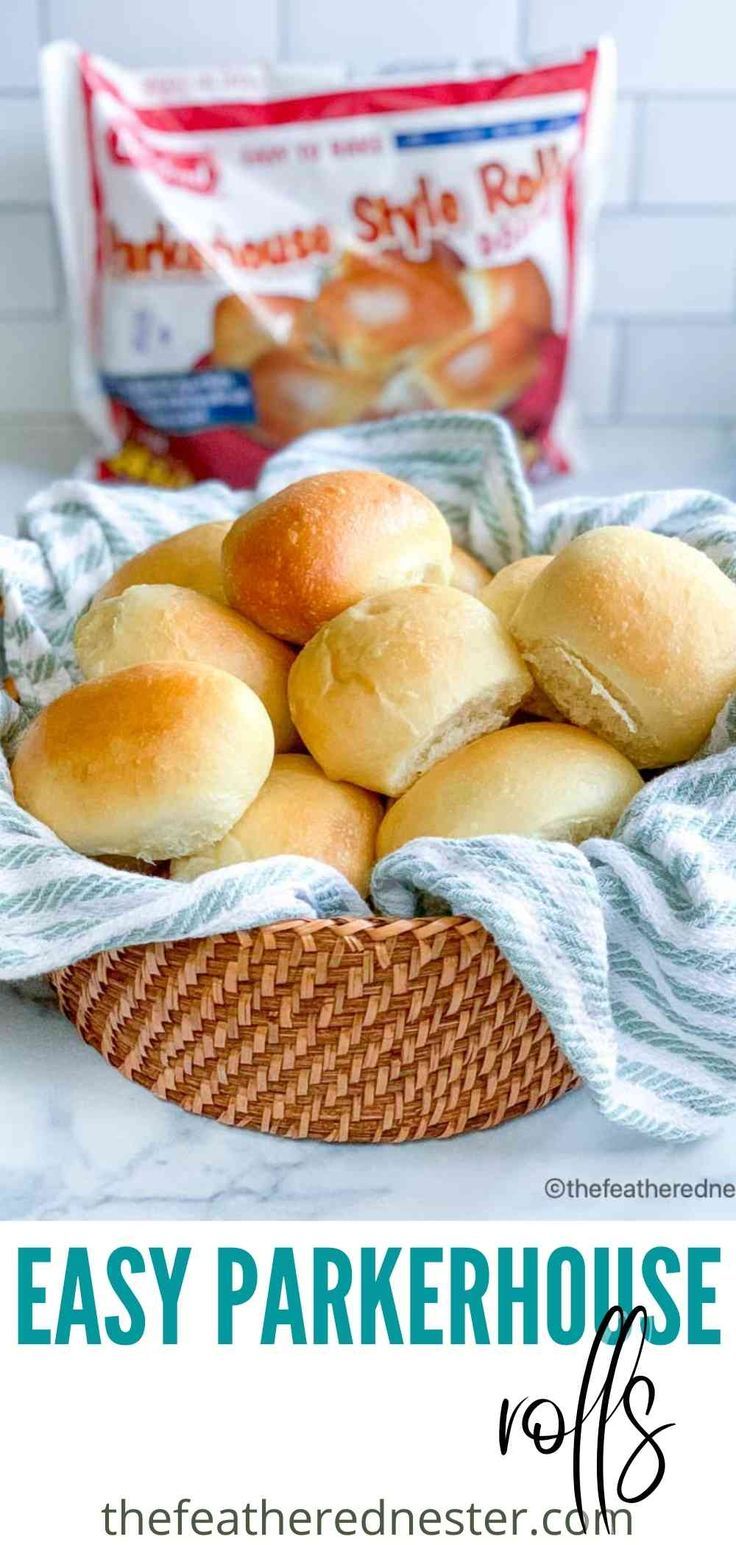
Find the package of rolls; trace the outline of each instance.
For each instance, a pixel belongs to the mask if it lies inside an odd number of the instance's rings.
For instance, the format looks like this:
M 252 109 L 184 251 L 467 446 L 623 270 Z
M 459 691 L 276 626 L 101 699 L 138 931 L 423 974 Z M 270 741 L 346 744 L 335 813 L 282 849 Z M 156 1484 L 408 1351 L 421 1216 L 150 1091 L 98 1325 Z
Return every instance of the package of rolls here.
M 369 913 L 374 871 L 412 844 L 444 842 L 447 865 L 477 839 L 512 838 L 569 846 L 609 837 L 645 787 L 698 754 L 736 688 L 736 586 L 712 559 L 676 537 L 632 524 L 594 524 L 557 547 L 499 563 L 499 543 L 464 540 L 425 490 L 379 468 L 340 466 L 289 481 L 231 518 L 192 522 L 120 562 L 80 607 L 72 632 L 76 681 L 16 724 L 11 773 L 15 809 L 114 886 L 153 885 L 157 904 L 166 892 L 173 917 L 209 880 L 270 875 L 269 864 L 309 864 L 332 876 L 355 921 L 284 920 L 268 935 L 278 960 L 254 966 L 254 931 L 187 940 L 180 927 L 143 968 L 133 946 L 57 966 L 54 977 L 62 1005 L 94 1045 L 160 1094 L 228 1121 L 301 1135 L 390 1138 L 454 1132 L 539 1107 L 576 1079 L 533 1001 L 484 931 L 459 918 L 391 920 Z M 509 1068 L 501 1084 L 488 1047 L 508 1047 L 510 1037 L 526 1048 L 531 1083 Z M 172 1026 L 183 1030 L 181 1081 L 167 1072 Z M 125 1049 L 107 1032 L 127 992 Z M 256 1045 L 277 1086 L 267 1090 L 251 1073 Z M 385 940 L 393 926 L 401 939 L 402 969 Z M 142 1058 L 129 1037 L 135 1024 L 148 1049 Z M 208 1095 L 193 1070 L 202 1052 Z M 196 1009 L 181 984 L 191 968 Z M 448 1095 L 447 1065 L 455 1066 L 455 1085 Z M 314 944 L 321 927 L 338 933 Z M 374 1074 L 381 1046 L 383 1084 Z M 5 671 L 14 664 L 6 636 Z
M 251 61 L 205 69 L 131 70 L 60 41 L 44 49 L 42 69 L 53 192 L 74 327 L 78 407 L 100 442 L 96 476 L 176 488 L 215 476 L 238 488 L 251 488 L 270 454 L 309 431 L 430 409 L 499 411 L 507 414 L 531 474 L 567 469 L 573 455 L 569 414 L 573 359 L 590 292 L 593 226 L 602 195 L 615 84 L 614 43 L 607 39 L 561 62 L 507 68 L 482 61 L 361 78 L 340 67 Z

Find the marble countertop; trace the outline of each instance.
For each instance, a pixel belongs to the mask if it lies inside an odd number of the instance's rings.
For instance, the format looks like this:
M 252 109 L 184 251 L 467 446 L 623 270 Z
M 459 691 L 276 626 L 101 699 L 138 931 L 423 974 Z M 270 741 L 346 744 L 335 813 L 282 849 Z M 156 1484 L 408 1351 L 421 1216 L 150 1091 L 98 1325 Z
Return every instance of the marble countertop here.
M 734 1217 L 734 1200 L 608 1200 L 586 1197 L 583 1187 L 596 1182 L 736 1182 L 736 1117 L 708 1142 L 673 1148 L 615 1128 L 600 1117 L 585 1092 L 572 1093 L 544 1112 L 493 1131 L 449 1141 L 367 1149 L 292 1142 L 226 1129 L 161 1103 L 108 1068 L 51 1006 L 0 986 L 0 1219 L 254 1219 L 591 1218 Z M 586 465 L 575 478 L 545 490 L 545 496 L 669 486 L 709 487 L 736 497 L 736 445 L 718 428 L 600 429 L 586 433 Z M 26 420 L 0 425 L 0 531 L 11 532 L 23 501 L 52 478 L 70 473 L 86 442 L 73 422 L 32 423 Z M 556 1202 L 545 1197 L 546 1180 L 580 1181 L 579 1194 Z

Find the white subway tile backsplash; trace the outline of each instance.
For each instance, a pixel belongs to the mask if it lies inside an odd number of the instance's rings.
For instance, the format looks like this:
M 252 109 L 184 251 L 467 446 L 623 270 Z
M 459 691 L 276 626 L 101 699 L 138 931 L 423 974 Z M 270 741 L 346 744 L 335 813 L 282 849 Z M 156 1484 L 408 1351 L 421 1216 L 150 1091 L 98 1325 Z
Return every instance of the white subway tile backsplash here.
M 41 40 L 40 31 L 40 10 L 36 0 L 2 0 L 0 7 L 0 90 L 12 89 L 17 90 L 33 88 L 37 85 L 37 58 Z
M 611 316 L 672 316 L 678 313 L 706 315 L 730 314 L 733 310 L 736 267 L 736 215 L 706 214 L 658 215 L 632 212 L 620 215 L 604 215 L 600 224 L 597 248 L 595 311 Z
M 293 59 L 320 60 L 346 59 L 351 63 L 374 67 L 391 61 L 408 60 L 419 62 L 463 58 L 514 59 L 517 48 L 517 0 L 494 0 L 493 5 L 479 4 L 477 0 L 371 0 L 365 5 L 346 4 L 344 0 L 285 0 L 285 34 L 288 56 Z
M 623 411 L 626 418 L 669 418 L 694 421 L 721 418 L 736 419 L 736 323 L 687 324 L 679 322 L 672 324 L 632 324 L 628 330 L 624 367 Z
M 16 321 L 0 319 L 0 414 L 19 414 L 38 415 L 70 412 L 71 392 L 69 378 L 69 340 L 67 324 L 61 320 L 46 321 L 38 319 Z
M 0 99 L 0 202 L 40 203 L 48 201 L 48 182 L 41 103 L 37 97 Z
M 0 316 L 21 313 L 53 313 L 57 306 L 59 289 L 56 268 L 56 255 L 51 217 L 48 211 L 15 210 L 6 207 L 0 210 Z
M 615 394 L 619 341 L 619 330 L 616 324 L 592 321 L 585 330 L 578 345 L 573 376 L 573 389 L 585 418 L 594 421 L 604 421 L 612 418 L 615 408 Z
M 216 65 L 276 56 L 279 37 L 279 0 L 191 0 L 183 5 L 180 0 L 125 0 L 125 4 L 100 3 L 96 0 L 48 0 L 49 30 L 50 38 L 71 38 L 90 49 L 132 66 Z
M 643 145 L 639 194 L 641 202 L 649 204 L 736 204 L 736 159 L 732 153 L 736 141 L 736 98 L 683 98 L 673 99 L 651 99 L 643 105 Z
M 531 52 L 561 52 L 592 42 L 603 32 L 614 34 L 619 50 L 621 87 L 639 91 L 733 90 L 736 46 L 736 8 L 731 0 L 530 0 L 528 43 Z
M 635 136 L 637 125 L 637 101 L 625 97 L 618 102 L 612 131 L 608 180 L 606 191 L 606 203 L 612 207 L 626 205 L 631 199 L 633 188 L 635 145 Z
M 734 481 L 730 468 L 736 465 L 736 445 L 732 432 L 721 422 L 693 424 L 627 420 L 627 425 L 587 423 L 581 442 L 581 463 L 576 467 L 575 495 L 599 497 L 602 491 L 623 493 L 662 488 L 708 488 L 732 497 Z M 563 484 L 558 484 L 559 495 L 564 497 L 568 490 Z

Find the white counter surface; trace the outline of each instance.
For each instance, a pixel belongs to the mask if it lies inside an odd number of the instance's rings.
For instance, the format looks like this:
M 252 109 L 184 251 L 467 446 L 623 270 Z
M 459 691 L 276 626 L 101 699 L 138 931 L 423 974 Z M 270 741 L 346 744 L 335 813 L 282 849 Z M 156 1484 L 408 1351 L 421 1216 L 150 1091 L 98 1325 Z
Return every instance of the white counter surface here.
M 8 987 L 0 988 L 0 1217 L 25 1219 L 222 1218 L 226 1219 L 443 1218 L 728 1217 L 736 1216 L 734 1200 L 609 1200 L 579 1196 L 559 1201 L 545 1199 L 545 1180 L 628 1183 L 736 1182 L 736 1117 L 711 1141 L 674 1149 L 613 1127 L 598 1115 L 586 1093 L 571 1094 L 545 1112 L 489 1132 L 450 1141 L 366 1149 L 291 1142 L 225 1129 L 161 1103 L 108 1068 L 52 1007 L 23 998 Z M 548 495 L 674 486 L 707 487 L 736 497 L 736 447 L 723 430 L 671 428 L 587 431 L 587 470 L 549 491 Z M 70 473 L 86 441 L 73 423 L 27 424 L 0 425 L 0 531 L 11 532 L 24 499 L 53 477 Z

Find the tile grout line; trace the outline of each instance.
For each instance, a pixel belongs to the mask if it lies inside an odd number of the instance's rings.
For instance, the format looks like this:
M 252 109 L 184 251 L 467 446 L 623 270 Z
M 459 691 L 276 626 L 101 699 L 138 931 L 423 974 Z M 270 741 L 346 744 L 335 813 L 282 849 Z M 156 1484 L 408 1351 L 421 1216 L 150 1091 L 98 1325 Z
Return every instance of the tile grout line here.
M 0 214 L 9 215 L 45 214 L 52 215 L 52 206 L 49 198 L 45 197 L 37 201 L 10 199 L 4 200 L 0 198 Z
M 672 88 L 652 86 L 648 88 L 620 88 L 619 97 L 643 101 L 687 103 L 695 102 L 700 104 L 713 102 L 721 104 L 736 102 L 736 91 L 726 89 L 714 91 L 704 88 L 687 90 L 683 88 Z
M 36 0 L 37 16 L 39 36 L 42 46 L 51 41 L 50 0 Z
M 526 61 L 529 56 L 530 21 L 530 6 L 531 0 L 516 0 L 516 48 L 519 61 Z
M 21 307 L 4 309 L 0 307 L 0 327 L 13 326 L 20 326 L 25 327 L 30 323 L 49 323 L 56 324 L 65 321 L 65 308 L 63 302 L 63 297 L 55 294 L 50 306 L 34 308 Z
M 714 312 L 694 312 L 690 311 L 672 312 L 619 312 L 594 308 L 590 314 L 590 320 L 600 323 L 613 324 L 624 322 L 634 325 L 643 325 L 663 328 L 675 326 L 692 327 L 700 327 L 704 329 L 721 330 L 725 326 L 736 326 L 736 317 L 732 311 Z
M 635 102 L 634 113 L 634 144 L 632 148 L 631 177 L 631 192 L 632 208 L 637 211 L 642 207 L 642 191 L 644 182 L 647 130 L 647 111 L 648 103 L 646 98 L 641 98 Z
M 624 409 L 626 390 L 626 372 L 628 357 L 628 339 L 627 324 L 624 319 L 620 319 L 615 325 L 614 340 L 614 355 L 612 375 L 611 404 L 611 423 L 615 424 L 621 421 Z
M 291 30 L 290 0 L 276 0 L 277 34 L 277 59 L 279 63 L 289 62 L 289 49 Z
M 600 219 L 615 221 L 627 215 L 634 215 L 656 218 L 687 218 L 728 216 L 736 214 L 736 199 L 717 203 L 710 202 L 692 203 L 649 202 L 623 205 L 614 203 L 604 206 Z

